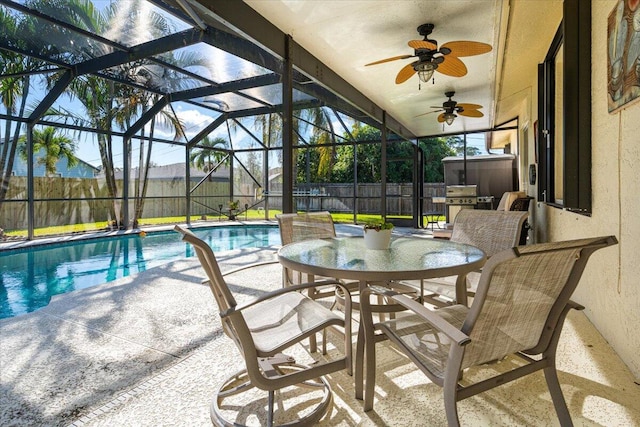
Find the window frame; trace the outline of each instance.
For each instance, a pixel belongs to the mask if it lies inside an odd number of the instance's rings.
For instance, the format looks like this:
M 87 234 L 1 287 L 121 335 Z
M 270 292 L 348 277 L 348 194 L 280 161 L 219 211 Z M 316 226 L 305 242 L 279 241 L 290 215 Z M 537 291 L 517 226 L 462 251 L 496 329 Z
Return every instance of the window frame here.
M 539 122 L 537 139 L 538 165 L 538 200 L 550 206 L 564 209 L 589 216 L 592 212 L 591 165 L 591 0 L 565 0 L 563 6 L 563 19 L 551 44 L 543 63 L 538 65 L 538 114 Z M 555 137 L 555 112 L 556 71 L 555 67 L 556 57 L 561 48 L 563 53 L 562 86 L 563 93 L 562 100 L 562 140 L 557 141 Z M 563 170 L 558 174 L 554 166 L 556 158 L 555 150 L 561 145 Z M 561 201 L 556 199 L 554 187 L 557 175 L 561 177 L 563 192 Z

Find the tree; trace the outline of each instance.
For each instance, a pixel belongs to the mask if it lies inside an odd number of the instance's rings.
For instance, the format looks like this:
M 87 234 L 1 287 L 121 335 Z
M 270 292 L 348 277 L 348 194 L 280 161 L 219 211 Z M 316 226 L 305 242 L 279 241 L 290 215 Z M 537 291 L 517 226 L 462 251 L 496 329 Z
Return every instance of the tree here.
M 163 67 L 145 59 L 112 67 L 102 71 L 117 80 L 134 82 L 137 86 L 122 84 L 90 74 L 75 78 L 68 87 L 66 94 L 78 100 L 83 105 L 85 112 L 81 117 L 75 116 L 76 124 L 97 129 L 96 137 L 109 198 L 113 201 L 110 205 L 111 217 L 117 220 L 122 218 L 116 207 L 118 191 L 115 175 L 112 132 L 116 126 L 125 130 L 159 100 L 159 94 L 144 90 L 140 86 L 166 92 L 188 87 L 191 81 L 168 67 Z M 169 22 L 161 13 L 149 12 L 142 0 L 129 1 L 115 0 L 101 13 L 87 0 L 53 0 L 45 6 L 55 10 L 54 16 L 65 16 L 68 21 L 88 31 L 99 34 L 107 33 L 114 28 L 119 28 L 114 40 L 128 46 L 147 40 L 154 39 L 173 32 Z M 133 223 L 142 215 L 146 193 L 154 132 L 157 124 L 172 128 L 175 132 L 175 140 L 184 136 L 184 128 L 170 107 L 167 107 L 151 119 L 148 127 L 149 137 L 145 135 L 146 129 L 141 130 L 139 139 L 139 165 L 135 182 L 135 201 Z M 203 64 L 203 60 L 198 54 L 182 52 L 176 55 L 169 53 L 160 56 L 165 62 L 185 67 Z M 83 60 L 102 56 L 110 53 L 110 48 L 98 43 L 87 45 L 78 44 L 83 47 L 75 52 Z M 128 156 L 130 165 L 132 152 L 128 150 L 124 155 Z M 55 79 L 51 79 L 50 84 L 55 84 Z M 144 18 L 144 25 L 139 21 Z
M 34 59 L 28 56 L 0 50 L 0 73 L 3 77 L 0 81 L 0 104 L 3 108 L 6 116 L 3 123 L 4 131 L 0 138 L 0 207 L 5 199 L 13 172 L 14 163 L 19 144 L 20 131 L 23 125 L 11 117 L 24 117 L 26 110 L 26 104 L 31 84 L 31 77 L 33 72 L 46 68 L 46 64 L 42 61 Z M 20 19 L 8 12 L 4 7 L 0 7 L 0 38 L 26 52 L 34 47 L 30 44 L 33 40 L 30 35 L 36 34 L 32 17 Z
M 464 139 L 458 136 L 447 137 L 447 144 L 455 150 L 455 155 L 462 156 L 465 150 L 464 147 Z M 472 146 L 466 146 L 466 156 L 479 155 L 481 151 L 476 147 Z
M 456 151 L 450 144 L 453 138 L 436 137 L 436 138 L 419 139 L 418 145 L 424 154 L 424 178 L 425 182 L 436 183 L 444 182 L 444 165 L 442 161 L 443 158 L 456 155 Z
M 189 158 L 192 165 L 197 168 L 206 172 L 210 171 L 226 158 L 228 157 L 227 153 L 216 149 L 217 148 L 228 148 L 228 141 L 221 137 L 217 137 L 212 139 L 207 136 L 198 144 L 200 147 L 192 151 Z
M 381 182 L 382 176 L 381 161 L 381 133 L 379 129 L 356 122 L 353 126 L 351 134 L 355 140 L 362 143 L 355 145 L 357 161 L 357 181 L 370 183 Z M 387 182 L 411 182 L 413 178 L 412 162 L 405 160 L 413 158 L 413 145 L 407 141 L 393 141 L 387 143 Z M 333 171 L 333 182 L 353 182 L 355 162 L 354 153 L 352 144 L 338 147 L 336 160 Z
M 56 128 L 50 127 L 46 127 L 43 129 L 34 129 L 32 139 L 34 153 L 43 153 L 37 160 L 38 164 L 44 165 L 46 174 L 50 176 L 56 174 L 56 164 L 60 158 L 66 158 L 68 167 L 71 168 L 78 164 L 78 160 L 75 155 L 76 145 L 74 141 L 65 135 L 59 135 Z M 20 138 L 20 144 L 18 150 L 19 154 L 23 160 L 27 161 L 28 153 L 26 142 L 26 138 L 24 136 Z

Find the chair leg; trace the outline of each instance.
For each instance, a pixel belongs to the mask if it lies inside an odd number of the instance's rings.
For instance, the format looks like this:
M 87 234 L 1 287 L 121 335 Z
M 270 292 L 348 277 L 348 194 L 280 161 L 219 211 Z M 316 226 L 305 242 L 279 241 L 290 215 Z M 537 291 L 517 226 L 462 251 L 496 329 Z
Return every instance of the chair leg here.
M 314 334 L 309 337 L 309 347 L 310 352 L 314 353 L 317 352 L 317 339 L 315 334 Z
M 558 379 L 556 367 L 556 352 L 561 333 L 566 317 L 572 306 L 567 304 L 559 317 L 551 338 L 548 348 L 543 354 L 543 358 L 547 359 L 548 363 L 543 370 L 556 412 L 560 422 L 561 426 L 573 426 L 572 420 L 565 401 Z
M 368 411 L 373 409 L 373 405 L 376 377 L 376 366 L 375 343 L 374 333 L 371 333 L 370 336 L 366 337 L 364 341 L 365 348 L 364 361 L 366 368 L 366 374 L 364 384 L 365 387 L 364 392 L 364 411 Z
M 364 332 L 362 323 L 359 328 L 356 347 L 355 368 L 355 376 L 354 380 L 355 386 L 355 395 L 356 399 L 363 400 L 363 380 L 364 358 Z
M 378 305 L 383 305 L 384 303 L 384 298 L 382 295 L 378 295 L 377 297 Z M 385 313 L 381 312 L 379 313 L 378 314 L 380 323 L 385 321 Z
M 565 401 L 559 382 L 555 366 L 555 362 L 550 366 L 544 368 L 544 374 L 552 399 L 560 424 L 562 427 L 573 426 L 572 420 Z
M 457 380 L 458 376 L 453 376 L 453 379 L 449 377 L 445 377 L 443 388 L 443 395 L 447 420 L 448 427 L 458 427 L 460 424 L 457 409 Z
M 275 391 L 271 390 L 268 393 L 268 409 L 267 420 L 267 424 L 269 427 L 273 426 L 274 405 L 274 392 Z

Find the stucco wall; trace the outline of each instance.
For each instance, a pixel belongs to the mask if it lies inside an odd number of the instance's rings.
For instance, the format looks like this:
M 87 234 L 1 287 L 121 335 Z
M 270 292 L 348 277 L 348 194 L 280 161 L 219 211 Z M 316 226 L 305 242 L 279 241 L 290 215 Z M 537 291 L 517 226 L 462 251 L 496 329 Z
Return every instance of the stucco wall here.
M 595 326 L 628 366 L 636 378 L 640 377 L 640 102 L 636 102 L 614 114 L 608 114 L 607 98 L 607 18 L 618 0 L 599 0 L 592 2 L 592 116 L 592 179 L 593 215 L 588 217 L 537 204 L 535 214 L 538 240 L 547 240 L 553 241 L 583 237 L 614 234 L 618 239 L 619 245 L 596 252 L 591 259 L 573 299 L 586 306 L 586 314 Z

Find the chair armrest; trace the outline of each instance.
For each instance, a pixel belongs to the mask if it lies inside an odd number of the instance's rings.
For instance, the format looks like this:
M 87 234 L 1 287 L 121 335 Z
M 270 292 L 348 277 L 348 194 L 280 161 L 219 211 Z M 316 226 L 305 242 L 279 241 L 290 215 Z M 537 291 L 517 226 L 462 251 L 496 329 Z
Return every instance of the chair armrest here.
M 369 294 L 373 294 L 382 295 L 393 300 L 397 303 L 412 311 L 438 330 L 446 335 L 459 346 L 468 344 L 471 340 L 469 336 L 465 334 L 459 329 L 452 325 L 442 318 L 434 311 L 430 310 L 421 304 L 406 296 L 385 288 L 378 286 L 370 286 L 361 293 L 361 303 L 368 300 Z
M 250 301 L 228 309 L 223 312 L 220 312 L 220 316 L 224 318 L 234 313 L 240 312 L 259 303 L 284 294 L 323 286 L 334 285 L 343 289 L 346 298 L 350 299 L 350 295 L 347 288 L 341 283 L 337 281 L 325 280 L 326 281 L 306 283 L 281 288 L 258 297 Z
M 567 306 L 570 308 L 577 310 L 584 310 L 585 308 L 585 307 L 571 300 L 570 299 L 567 303 Z

